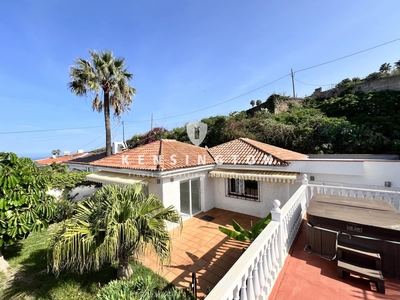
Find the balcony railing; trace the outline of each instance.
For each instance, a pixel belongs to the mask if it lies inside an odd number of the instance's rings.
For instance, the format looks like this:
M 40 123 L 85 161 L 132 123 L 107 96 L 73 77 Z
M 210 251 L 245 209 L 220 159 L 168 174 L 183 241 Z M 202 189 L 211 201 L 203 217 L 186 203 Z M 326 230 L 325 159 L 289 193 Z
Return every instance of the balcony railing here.
M 311 198 L 315 194 L 328 194 L 359 198 L 377 199 L 389 202 L 400 211 L 400 192 L 394 191 L 373 190 L 348 187 L 340 187 L 308 184 L 307 176 L 303 175 L 302 185 L 281 209 L 279 200 L 274 200 L 274 208 L 272 211 L 272 221 L 253 242 L 215 287 L 206 298 L 206 300 L 251 300 L 268 299 L 278 275 L 283 266 L 291 246 L 294 240 Z

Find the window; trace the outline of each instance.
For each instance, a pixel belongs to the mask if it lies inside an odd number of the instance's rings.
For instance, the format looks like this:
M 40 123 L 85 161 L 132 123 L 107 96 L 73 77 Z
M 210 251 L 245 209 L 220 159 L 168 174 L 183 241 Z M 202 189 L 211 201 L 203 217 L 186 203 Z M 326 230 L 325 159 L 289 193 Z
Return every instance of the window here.
M 251 200 L 255 201 L 259 201 L 258 190 L 258 182 L 253 180 L 246 180 L 238 179 L 230 178 L 232 179 L 227 179 L 228 184 L 227 185 L 227 192 L 226 196 L 231 197 Z

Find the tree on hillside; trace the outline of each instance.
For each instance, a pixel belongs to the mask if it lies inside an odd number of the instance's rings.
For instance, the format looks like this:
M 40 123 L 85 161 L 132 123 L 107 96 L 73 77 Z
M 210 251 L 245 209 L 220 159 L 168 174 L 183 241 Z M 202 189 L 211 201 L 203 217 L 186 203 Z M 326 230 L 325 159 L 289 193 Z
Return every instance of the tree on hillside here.
M 61 150 L 57 149 L 56 150 L 52 150 L 52 152 L 51 152 L 53 156 L 59 156 L 61 154 Z
M 139 134 L 132 136 L 132 138 L 126 141 L 127 144 L 130 149 L 134 148 L 138 146 L 148 144 L 155 141 L 165 138 L 169 138 L 167 137 L 168 133 L 168 130 L 163 127 L 156 127 L 144 134 Z
M 396 70 L 400 70 L 400 60 L 396 62 L 395 61 L 394 65 L 396 69 Z
M 253 108 L 255 106 L 255 102 L 256 101 L 252 100 L 251 99 L 250 104 Z
M 384 74 L 388 74 L 390 72 L 391 68 L 391 67 L 390 63 L 385 63 L 381 65 L 379 71 L 380 73 Z
M 141 184 L 136 184 L 123 187 L 116 185 L 108 185 L 96 192 L 93 196 L 86 200 L 78 202 L 76 211 L 72 218 L 65 221 L 62 228 L 54 235 L 48 249 L 48 266 L 57 276 L 62 269 L 67 269 L 81 273 L 90 270 L 99 270 L 104 263 L 118 262 L 117 278 L 126 278 L 132 276 L 132 269 L 129 263 L 129 258 L 133 255 L 137 257 L 144 255 L 147 246 L 151 246 L 155 251 L 162 266 L 165 260 L 170 258 L 171 250 L 171 238 L 164 221 L 168 221 L 181 224 L 180 213 L 171 206 L 165 208 L 160 200 L 155 195 L 149 195 L 145 186 Z
M 376 72 L 374 72 L 370 74 L 364 79 L 367 82 L 372 81 L 377 79 L 382 78 L 382 73 Z
M 2 248 L 15 243 L 19 240 L 26 238 L 30 232 L 39 230 L 43 228 L 47 227 L 55 211 L 55 205 L 54 198 L 46 193 L 48 189 L 48 180 L 47 176 L 43 174 L 33 161 L 27 158 L 19 158 L 15 153 L 7 153 L 1 152 L 0 155 L 0 270 L 7 265 L 4 260 L 1 253 Z
M 91 57 L 91 61 L 80 58 L 76 58 L 76 65 L 71 67 L 70 74 L 72 80 L 68 85 L 70 90 L 77 96 L 86 96 L 90 92 L 94 97 L 92 104 L 92 109 L 100 112 L 104 110 L 104 115 L 106 135 L 106 155 L 111 156 L 111 138 L 110 115 L 110 106 L 114 111 L 114 116 L 119 118 L 123 113 L 129 110 L 129 106 L 132 102 L 132 97 L 136 96 L 136 90 L 127 83 L 132 79 L 133 74 L 128 73 L 128 69 L 125 65 L 125 58 L 114 58 L 112 51 L 104 51 L 100 53 L 93 51 L 88 51 Z M 100 95 L 103 91 L 103 100 Z
M 257 100 L 256 103 L 257 106 L 262 104 L 262 101 L 261 100 Z

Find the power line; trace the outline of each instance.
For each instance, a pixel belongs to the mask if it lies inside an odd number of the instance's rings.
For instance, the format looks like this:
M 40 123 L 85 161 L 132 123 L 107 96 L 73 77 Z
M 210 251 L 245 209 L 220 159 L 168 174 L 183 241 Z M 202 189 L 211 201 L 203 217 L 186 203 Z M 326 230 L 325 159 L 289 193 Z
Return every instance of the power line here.
M 336 84 L 318 84 L 320 85 L 316 84 L 311 84 L 303 82 L 297 79 L 294 80 L 305 85 L 314 86 L 331 86 Z
M 297 71 L 294 72 L 297 73 L 314 68 L 321 66 L 337 61 L 353 56 L 369 51 L 383 46 L 400 40 L 400 38 L 398 38 L 393 40 L 392 40 L 378 45 L 373 47 L 368 48 L 354 53 L 348 55 L 335 59 L 322 63 L 309 67 L 301 69 Z
M 232 101 L 249 94 L 255 91 L 259 90 L 280 80 L 284 78 L 290 76 L 294 76 L 291 74 L 287 74 L 275 80 L 240 95 L 221 102 L 217 103 L 213 105 L 185 113 L 173 116 L 154 119 L 152 120 L 162 120 L 175 118 L 191 114 L 209 109 L 226 103 Z M 294 70 L 294 74 L 331 63 L 353 56 L 375 49 L 386 45 L 400 40 L 399 38 L 380 44 L 376 46 L 365 49 L 348 55 L 335 59 L 322 63 L 305 68 L 295 71 Z M 22 131 L 4 132 L 0 132 L 0 134 L 17 134 L 24 133 L 45 132 L 58 131 L 73 130 L 82 129 L 99 128 L 104 126 L 86 126 L 88 127 L 65 128 L 36 130 Z M 125 121 L 125 123 L 138 123 L 147 122 L 150 120 L 139 120 L 135 121 Z M 295 80 L 301 82 L 299 83 L 307 84 L 300 81 L 296 79 Z
M 5 132 L 0 132 L 0 134 L 14 134 L 27 133 L 44 132 L 58 131 L 75 130 L 84 129 L 95 128 L 104 127 L 102 126 L 87 126 L 89 127 L 84 127 L 66 128 L 52 129 L 34 130 L 21 131 Z
M 101 138 L 102 138 L 106 135 L 104 134 L 102 134 L 102 135 L 93 140 L 86 144 L 81 147 L 77 148 L 80 149 L 85 149 L 83 148 L 90 144 Z
M 160 118 L 154 119 L 152 120 L 162 120 L 175 118 L 191 114 L 201 111 L 209 109 L 223 104 L 234 100 L 249 94 L 253 92 L 261 89 L 282 79 L 286 77 L 290 76 L 290 74 L 287 74 L 275 80 L 261 86 L 257 88 L 237 96 L 221 102 L 215 104 L 207 107 L 196 110 L 189 112 L 173 116 Z M 130 121 L 126 122 L 127 123 Z

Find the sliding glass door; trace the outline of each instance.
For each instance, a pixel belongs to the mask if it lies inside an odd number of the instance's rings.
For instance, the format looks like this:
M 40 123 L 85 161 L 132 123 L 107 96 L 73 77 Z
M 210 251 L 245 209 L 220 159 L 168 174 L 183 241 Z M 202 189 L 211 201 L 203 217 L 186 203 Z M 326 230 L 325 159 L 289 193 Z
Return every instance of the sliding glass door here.
M 186 181 L 180 181 L 180 199 L 181 213 L 186 214 L 191 216 L 201 211 L 201 198 L 200 177 L 195 179 L 191 179 Z

